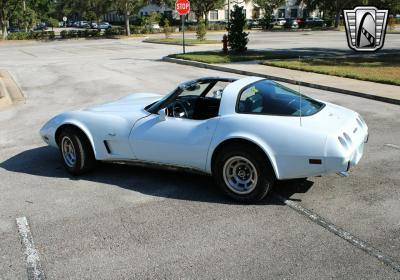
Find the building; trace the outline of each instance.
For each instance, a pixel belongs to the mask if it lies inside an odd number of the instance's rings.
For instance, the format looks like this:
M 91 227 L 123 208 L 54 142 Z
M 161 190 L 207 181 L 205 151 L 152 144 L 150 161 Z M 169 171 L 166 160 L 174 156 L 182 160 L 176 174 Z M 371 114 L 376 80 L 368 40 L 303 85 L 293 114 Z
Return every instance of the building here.
M 238 5 L 244 8 L 243 12 L 245 13 L 247 19 L 258 19 L 263 16 L 263 12 L 253 1 L 233 0 L 226 0 L 223 8 L 210 11 L 208 15 L 208 22 L 226 22 L 228 19 L 228 11 L 233 9 L 234 5 Z M 316 11 L 310 12 L 304 3 L 297 4 L 298 0 L 287 0 L 285 4 L 274 11 L 273 16 L 277 18 L 303 18 L 316 15 Z M 174 9 L 165 5 L 160 6 L 149 0 L 149 4 L 140 9 L 137 15 L 141 17 L 149 15 L 153 13 L 170 13 L 175 19 L 180 17 Z M 114 12 L 105 16 L 105 20 L 114 22 L 117 21 L 123 21 L 124 17 Z M 190 22 L 196 20 L 194 13 L 191 12 L 188 17 Z
M 251 1 L 246 2 L 242 1 L 226 0 L 225 7 L 222 9 L 215 10 L 209 12 L 208 19 L 210 22 L 215 21 L 228 21 L 228 1 L 229 3 L 229 9 L 232 10 L 234 5 L 238 5 L 244 8 L 244 12 L 247 19 L 258 19 L 263 16 L 263 11 L 256 5 Z M 317 13 L 313 12 L 311 14 L 304 3 L 297 4 L 297 0 L 287 0 L 285 4 L 274 11 L 273 16 L 277 18 L 304 18 L 309 16 L 313 16 Z

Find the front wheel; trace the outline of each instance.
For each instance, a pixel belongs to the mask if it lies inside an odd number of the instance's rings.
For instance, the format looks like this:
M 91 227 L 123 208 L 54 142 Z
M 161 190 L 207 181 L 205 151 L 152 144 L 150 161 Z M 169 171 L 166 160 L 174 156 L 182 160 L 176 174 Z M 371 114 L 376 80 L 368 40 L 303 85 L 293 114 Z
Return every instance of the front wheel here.
M 223 192 L 235 200 L 242 203 L 253 203 L 262 200 L 267 194 L 273 185 L 275 179 L 272 168 L 264 155 L 260 153 L 260 151 L 250 146 L 239 150 L 237 147 L 228 147 L 224 149 L 217 155 L 214 167 L 213 175 L 218 185 Z
M 63 161 L 64 165 L 68 172 L 74 175 L 80 175 L 91 171 L 94 167 L 96 161 L 93 152 L 91 145 L 89 141 L 84 133 L 77 129 L 68 127 L 64 129 L 60 134 L 58 143 L 60 151 Z

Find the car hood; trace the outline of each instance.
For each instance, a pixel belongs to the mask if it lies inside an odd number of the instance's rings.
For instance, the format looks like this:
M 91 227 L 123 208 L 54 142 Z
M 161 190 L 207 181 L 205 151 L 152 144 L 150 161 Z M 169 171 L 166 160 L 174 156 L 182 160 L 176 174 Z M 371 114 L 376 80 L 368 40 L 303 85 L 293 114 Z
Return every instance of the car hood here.
M 128 112 L 141 111 L 145 107 L 150 104 L 160 99 L 162 96 L 157 94 L 147 93 L 137 93 L 135 94 L 131 94 L 115 101 L 99 105 L 94 106 L 84 109 L 86 111 L 103 113 L 118 112 Z

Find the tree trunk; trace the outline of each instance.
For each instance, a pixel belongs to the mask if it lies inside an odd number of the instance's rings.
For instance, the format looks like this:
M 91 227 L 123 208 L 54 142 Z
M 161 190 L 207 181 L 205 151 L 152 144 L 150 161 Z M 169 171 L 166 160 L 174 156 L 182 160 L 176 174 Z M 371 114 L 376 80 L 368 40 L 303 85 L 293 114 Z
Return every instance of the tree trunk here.
M 7 39 L 8 34 L 7 31 L 7 21 L 3 20 L 1 21 L 2 29 L 2 38 L 3 40 Z
M 340 19 L 341 10 L 339 9 L 336 10 L 335 21 L 335 28 L 338 28 L 339 27 Z
M 129 18 L 130 14 L 128 5 L 128 1 L 126 1 L 125 6 L 125 23 L 126 35 L 129 36 L 131 35 L 130 30 L 130 20 Z

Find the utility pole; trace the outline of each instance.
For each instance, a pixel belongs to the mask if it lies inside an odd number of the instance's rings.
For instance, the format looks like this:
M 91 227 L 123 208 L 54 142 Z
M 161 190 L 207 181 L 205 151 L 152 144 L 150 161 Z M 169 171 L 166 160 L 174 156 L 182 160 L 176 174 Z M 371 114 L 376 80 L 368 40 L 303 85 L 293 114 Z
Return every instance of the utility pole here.
M 23 9 L 24 19 L 25 23 L 24 21 L 25 28 L 25 32 L 28 32 L 28 26 L 26 16 L 26 0 L 23 0 Z

